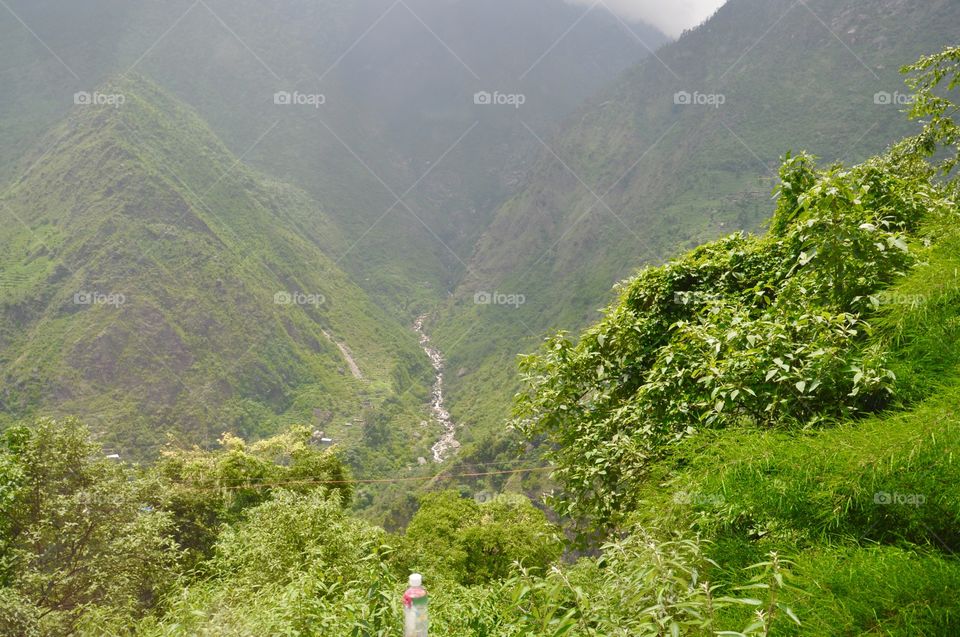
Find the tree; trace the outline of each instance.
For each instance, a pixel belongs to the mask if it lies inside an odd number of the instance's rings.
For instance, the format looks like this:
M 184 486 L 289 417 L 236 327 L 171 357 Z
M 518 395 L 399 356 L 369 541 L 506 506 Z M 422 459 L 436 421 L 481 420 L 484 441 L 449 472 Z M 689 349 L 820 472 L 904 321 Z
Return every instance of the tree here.
M 369 557 L 377 552 L 386 538 L 385 532 L 345 514 L 337 490 L 318 489 L 306 494 L 279 489 L 272 499 L 249 510 L 244 520 L 226 528 L 217 543 L 214 560 L 216 572 L 231 579 L 233 583 L 252 586 L 283 585 L 305 574 L 319 575 L 328 584 L 351 582 L 369 570 Z
M 960 110 L 960 106 L 937 90 L 944 87 L 947 92 L 954 91 L 960 84 L 960 47 L 953 46 L 933 55 L 923 57 L 915 63 L 903 68 L 902 72 L 911 74 L 906 83 L 915 91 L 914 102 L 910 112 L 911 117 L 924 120 L 924 131 L 911 141 L 910 147 L 915 152 L 921 152 L 926 156 L 933 156 L 940 147 L 948 153 L 940 167 L 944 175 L 949 175 L 960 163 L 960 126 L 953 118 Z
M 959 109 L 940 90 L 954 91 L 960 80 L 960 48 L 953 47 L 908 67 L 917 97 L 912 116 L 925 119 L 922 134 L 896 143 L 889 151 L 851 168 L 838 164 L 819 170 L 810 155 L 787 156 L 781 170 L 776 211 L 766 236 L 734 235 L 709 243 L 668 264 L 646 268 L 620 286 L 620 296 L 600 321 L 575 340 L 562 333 L 550 337 L 538 353 L 521 359 L 521 376 L 526 390 L 518 394 L 513 425 L 533 443 L 543 446 L 556 468 L 553 476 L 563 488 L 553 502 L 562 515 L 570 515 L 590 531 L 617 529 L 637 504 L 635 486 L 647 479 L 650 465 L 673 458 L 680 442 L 704 430 L 743 426 L 804 428 L 877 411 L 890 403 L 896 379 L 886 365 L 885 344 L 869 338 L 883 291 L 918 262 L 917 256 L 929 240 L 925 229 L 955 215 L 958 179 L 937 179 L 937 169 L 948 177 L 957 167 L 958 128 L 953 118 Z M 939 152 L 948 156 L 941 164 L 929 163 Z
M 562 554 L 562 542 L 559 529 L 548 521 L 544 513 L 535 507 L 526 496 L 517 494 L 503 495 L 483 504 L 461 497 L 457 491 L 450 490 L 424 496 L 419 510 L 407 528 L 406 538 L 412 547 L 409 567 L 469 585 L 480 584 L 508 577 L 514 570 L 514 564 L 542 571 Z
M 247 510 L 269 501 L 278 488 L 303 494 L 321 489 L 335 493 L 340 507 L 346 507 L 352 498 L 353 489 L 348 472 L 335 449 L 315 446 L 311 443 L 311 431 L 305 427 L 295 425 L 287 431 L 267 439 L 250 444 L 235 435 L 225 434 L 220 438 L 220 449 L 206 450 L 195 447 L 187 449 L 172 447 L 165 449 L 152 473 L 158 484 L 152 503 L 173 516 L 175 540 L 186 550 L 189 564 L 196 565 L 212 555 L 213 547 L 223 526 L 239 520 Z
M 6 431 L 0 441 L 0 519 L 4 520 L 2 547 L 4 567 L 2 584 L 7 587 L 0 596 L 0 626 L 17 626 L 18 631 L 38 630 L 44 635 L 66 635 L 77 631 L 90 607 L 98 607 L 98 614 L 118 626 L 148 610 L 171 577 L 177 551 L 169 536 L 171 521 L 168 515 L 145 506 L 144 487 L 129 468 L 105 457 L 101 449 L 90 441 L 87 429 L 75 418 L 62 421 L 40 419 L 32 427 L 18 426 Z

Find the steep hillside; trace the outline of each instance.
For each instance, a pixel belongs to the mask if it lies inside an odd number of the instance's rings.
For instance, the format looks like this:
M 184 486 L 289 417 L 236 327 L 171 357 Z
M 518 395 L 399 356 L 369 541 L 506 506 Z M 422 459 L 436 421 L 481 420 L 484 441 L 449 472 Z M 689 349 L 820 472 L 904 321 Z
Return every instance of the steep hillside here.
M 195 108 L 235 154 L 267 173 L 297 184 L 322 203 L 349 240 L 336 258 L 378 302 L 413 320 L 417 311 L 437 302 L 454 286 L 478 236 L 501 201 L 517 187 L 523 164 L 537 151 L 537 142 L 519 124 L 520 116 L 546 129 L 665 39 L 652 28 L 633 24 L 633 34 L 602 9 L 588 12 L 558 0 L 498 0 L 480 3 L 464 0 L 364 0 L 357 2 L 298 0 L 174 0 L 170 2 L 95 0 L 74 7 L 47 0 L 10 0 L 9 6 L 29 29 L 6 11 L 0 12 L 0 52 L 5 90 L 0 97 L 0 181 L 13 174 L 13 162 L 30 140 L 63 116 L 75 91 L 89 91 L 106 77 L 132 69 L 143 72 Z M 522 110 L 473 104 L 475 92 L 521 93 L 527 98 Z M 321 107 L 274 104 L 274 93 L 282 91 L 324 96 Z
M 658 51 L 575 115 L 559 136 L 544 134 L 541 157 L 532 167 L 526 185 L 500 209 L 478 245 L 454 300 L 440 313 L 434 331 L 456 374 L 448 384 L 455 418 L 483 433 L 506 412 L 515 384 L 513 372 L 516 353 L 535 346 L 544 330 L 577 328 L 592 319 L 609 297 L 609 285 L 641 264 L 659 262 L 677 250 L 738 228 L 756 229 L 769 202 L 778 159 L 789 151 L 807 150 L 826 161 L 860 159 L 909 128 L 901 113 L 906 90 L 898 73 L 900 65 L 951 40 L 960 17 L 960 5 L 954 2 L 843 1 L 731 0 L 708 23 Z
M 386 315 L 341 271 L 325 251 L 343 250 L 344 239 L 322 209 L 303 192 L 253 173 L 214 136 L 197 114 L 142 77 L 113 81 L 97 89 L 112 104 L 78 106 L 42 139 L 26 162 L 29 167 L 0 198 L 3 231 L 0 235 L 0 363 L 2 378 L 0 409 L 8 419 L 35 413 L 76 413 L 89 419 L 105 441 L 125 454 L 150 451 L 170 430 L 186 441 L 209 443 L 228 430 L 259 436 L 294 418 L 318 426 L 344 442 L 361 442 L 362 434 L 342 424 L 393 397 L 396 431 L 419 421 L 429 382 L 429 367 L 410 329 Z M 421 430 L 422 442 L 403 441 L 406 456 L 427 455 L 431 432 Z

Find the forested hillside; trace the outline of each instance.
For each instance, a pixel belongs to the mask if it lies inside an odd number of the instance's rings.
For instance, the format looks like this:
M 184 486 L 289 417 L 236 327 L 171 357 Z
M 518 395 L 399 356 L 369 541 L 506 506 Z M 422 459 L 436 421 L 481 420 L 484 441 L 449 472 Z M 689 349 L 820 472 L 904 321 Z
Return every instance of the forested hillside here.
M 554 519 L 521 495 L 503 493 L 481 501 L 435 485 L 403 532 L 390 533 L 346 513 L 356 488 L 337 447 L 325 448 L 302 426 L 256 442 L 227 434 L 210 450 L 171 443 L 149 468 L 109 459 L 80 421 L 39 419 L 6 429 L 0 447 L 0 633 L 18 635 L 401 635 L 400 596 L 408 572 L 422 572 L 430 592 L 431 634 L 456 636 L 759 635 L 954 635 L 958 633 L 960 478 L 955 454 L 960 434 L 956 405 L 960 395 L 960 124 L 960 48 L 950 47 L 907 68 L 919 132 L 858 163 L 820 163 L 808 154 L 791 155 L 781 164 L 766 233 L 733 233 L 641 270 L 618 285 L 618 297 L 576 338 L 557 333 L 520 365 L 523 387 L 511 424 L 528 446 L 548 459 L 559 489 L 549 497 Z
M 402 395 L 405 403 L 396 405 L 395 429 L 409 432 L 420 420 L 430 375 L 411 329 L 382 310 L 327 255 L 343 249 L 344 239 L 318 204 L 296 188 L 254 173 L 229 152 L 195 113 L 145 78 L 126 78 L 100 86 L 99 94 L 122 96 L 123 105 L 81 105 L 40 140 L 28 158 L 29 168 L 0 197 L 0 292 L 0 410 L 8 422 L 37 413 L 83 416 L 102 440 L 125 456 L 153 458 L 169 432 L 201 445 L 214 442 L 225 430 L 249 436 L 266 435 L 293 421 L 314 425 L 341 439 L 359 440 L 360 432 L 345 431 L 343 423 Z M 422 430 L 419 446 L 414 438 L 403 441 L 407 462 L 428 452 L 431 432 Z
M 552 0 L 412 1 L 214 0 L 89 0 L 79 4 L 42 0 L 11 0 L 0 7 L 0 220 L 0 424 L 37 414 L 81 416 L 122 454 L 148 458 L 171 432 L 210 445 L 224 430 L 257 438 L 296 420 L 350 447 L 349 464 L 371 474 L 418 465 L 442 430 L 429 416 L 430 362 L 418 348 L 413 320 L 447 297 L 493 211 L 519 184 L 523 165 L 536 153 L 536 138 L 522 135 L 519 109 L 476 103 L 475 93 L 523 94 L 523 120 L 550 130 L 585 99 L 667 39 L 654 28 Z M 298 301 L 288 307 L 271 303 L 282 292 Z
M 958 3 L 940 0 L 929 2 L 822 0 L 798 3 L 787 0 L 731 0 L 707 23 L 659 50 L 574 114 L 559 135 L 542 134 L 541 154 L 520 191 L 502 206 L 478 243 L 454 298 L 431 326 L 457 375 L 449 387 L 453 415 L 480 439 L 505 415 L 518 382 L 513 372 L 517 353 L 535 349 L 544 330 L 577 330 L 594 320 L 612 297 L 609 286 L 643 264 L 660 264 L 680 251 L 739 229 L 756 230 L 765 221 L 780 159 L 787 151 L 815 153 L 823 162 L 860 160 L 883 149 L 890 140 L 911 130 L 902 115 L 909 94 L 897 72 L 903 62 L 953 42 L 960 15 Z M 501 303 L 476 303 L 477 293 L 500 293 Z

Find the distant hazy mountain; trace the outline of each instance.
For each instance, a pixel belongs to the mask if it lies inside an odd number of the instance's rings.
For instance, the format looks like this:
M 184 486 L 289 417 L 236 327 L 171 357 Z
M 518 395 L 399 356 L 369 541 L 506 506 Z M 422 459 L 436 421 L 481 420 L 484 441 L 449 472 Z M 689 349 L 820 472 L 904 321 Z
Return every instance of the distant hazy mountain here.
M 5 89 L 0 96 L 0 178 L 16 174 L 13 165 L 28 141 L 65 114 L 75 90 L 91 90 L 106 77 L 134 67 L 197 109 L 235 154 L 269 173 L 290 179 L 319 199 L 348 240 L 341 263 L 384 303 L 412 316 L 408 305 L 431 305 L 454 285 L 478 235 L 499 203 L 518 185 L 525 161 L 534 156 L 538 143 L 521 125 L 518 109 L 473 103 L 476 92 L 524 95 L 523 119 L 549 130 L 587 98 L 666 39 L 642 24 L 628 28 L 607 12 L 570 6 L 560 0 L 407 0 L 321 0 L 176 0 L 160 3 L 143 0 L 96 0 L 67 4 L 45 0 L 10 0 L 9 5 L 37 37 L 6 11 L 0 11 L 0 77 Z M 324 96 L 322 106 L 274 104 L 277 91 Z M 395 202 L 401 194 L 409 208 Z
M 438 341 L 459 373 L 449 382 L 455 416 L 467 422 L 496 422 L 509 406 L 516 352 L 534 348 L 545 330 L 581 327 L 610 297 L 610 285 L 645 263 L 658 262 L 693 244 L 741 228 L 753 228 L 769 214 L 778 159 L 787 151 L 807 150 L 827 160 L 855 160 L 875 151 L 909 127 L 902 113 L 906 96 L 898 68 L 955 40 L 960 3 L 943 0 L 928 2 L 831 0 L 796 3 L 789 0 L 731 0 L 707 24 L 659 50 L 573 116 L 559 135 L 542 134 L 544 144 L 524 186 L 500 210 L 477 244 L 468 272 L 437 329 Z
M 227 430 L 262 434 L 290 417 L 320 426 L 353 417 L 391 397 L 405 396 L 411 413 L 419 411 L 422 390 L 415 385 L 430 382 L 413 333 L 378 307 L 319 247 L 342 250 L 343 238 L 318 205 L 303 191 L 258 175 L 240 163 L 193 112 L 144 78 L 130 78 L 100 86 L 96 94 L 114 104 L 79 105 L 28 154 L 29 166 L 0 199 L 0 411 L 10 418 L 39 412 L 82 415 L 122 452 L 142 452 L 163 441 L 166 431 L 178 432 L 185 440 L 208 443 Z M 407 454 L 425 454 L 431 439 L 405 441 Z

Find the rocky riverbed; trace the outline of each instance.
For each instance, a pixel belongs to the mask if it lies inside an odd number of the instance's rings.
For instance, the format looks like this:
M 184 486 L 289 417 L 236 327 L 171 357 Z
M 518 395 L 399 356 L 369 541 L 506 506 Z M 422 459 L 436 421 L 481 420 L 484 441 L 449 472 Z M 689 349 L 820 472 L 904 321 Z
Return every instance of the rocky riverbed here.
M 414 330 L 418 333 L 420 345 L 430 360 L 435 372 L 435 381 L 432 388 L 431 399 L 431 412 L 434 418 L 442 427 L 444 432 L 440 438 L 432 447 L 433 460 L 438 463 L 442 462 L 461 445 L 456 438 L 456 425 L 445 407 L 443 390 L 444 382 L 444 367 L 445 363 L 442 353 L 434 347 L 430 338 L 423 328 L 428 315 L 424 315 L 417 318 L 414 324 Z

